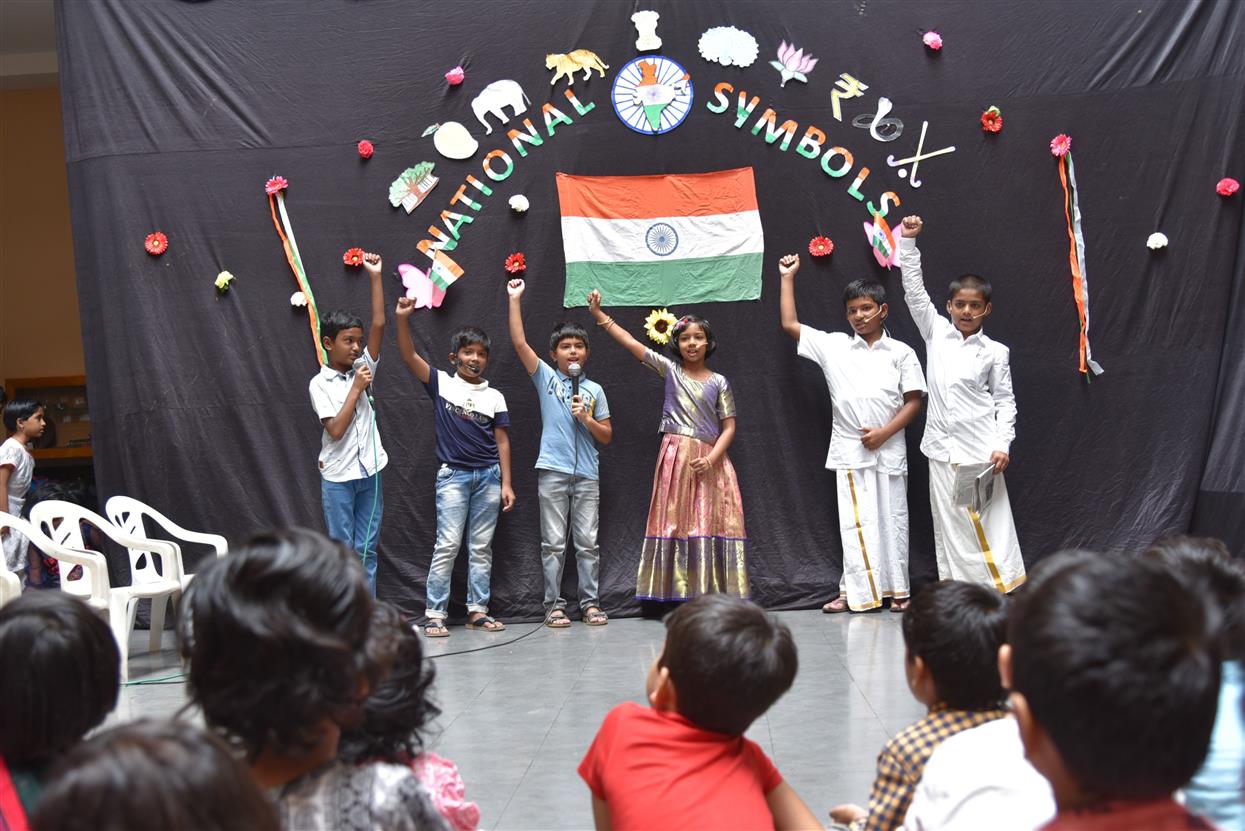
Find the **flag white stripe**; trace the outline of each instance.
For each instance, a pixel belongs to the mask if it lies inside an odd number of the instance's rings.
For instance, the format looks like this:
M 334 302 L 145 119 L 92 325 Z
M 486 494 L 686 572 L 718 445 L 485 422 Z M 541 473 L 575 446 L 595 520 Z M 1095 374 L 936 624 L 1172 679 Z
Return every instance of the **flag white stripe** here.
M 758 210 L 691 217 L 686 216 L 640 219 L 602 219 L 582 217 L 565 217 L 561 220 L 566 262 L 654 262 L 763 253 L 765 243 Z

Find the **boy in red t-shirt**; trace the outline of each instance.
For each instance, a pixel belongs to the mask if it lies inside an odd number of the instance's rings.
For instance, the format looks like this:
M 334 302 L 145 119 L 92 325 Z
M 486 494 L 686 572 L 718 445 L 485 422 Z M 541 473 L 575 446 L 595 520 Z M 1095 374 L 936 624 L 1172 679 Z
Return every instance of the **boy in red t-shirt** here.
M 666 618 L 667 636 L 662 653 L 649 670 L 646 687 L 650 709 L 628 702 L 611 709 L 578 770 L 592 792 L 595 824 L 600 831 L 661 828 L 822 829 L 820 823 L 757 744 L 743 737 L 747 727 L 791 687 L 797 671 L 797 652 L 789 630 L 753 603 L 721 594 L 706 594 L 684 604 Z

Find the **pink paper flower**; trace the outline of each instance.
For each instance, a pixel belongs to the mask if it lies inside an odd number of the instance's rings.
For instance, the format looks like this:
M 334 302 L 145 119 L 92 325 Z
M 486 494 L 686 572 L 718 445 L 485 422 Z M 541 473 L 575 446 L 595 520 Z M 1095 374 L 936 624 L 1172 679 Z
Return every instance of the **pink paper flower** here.
M 283 177 L 278 175 L 270 178 L 265 185 L 265 192 L 270 195 L 278 193 L 288 187 L 288 181 Z
M 1236 193 L 1240 188 L 1240 183 L 1236 180 L 1232 178 L 1223 178 L 1216 184 L 1216 192 L 1222 196 L 1230 196 Z
M 160 256 L 168 249 L 168 240 L 166 235 L 158 230 L 150 234 L 145 238 L 144 247 L 147 253 L 153 256 Z
M 454 86 L 462 84 L 465 78 L 465 72 L 462 66 L 456 66 L 444 74 L 449 85 Z
M 368 140 L 362 140 L 358 142 L 357 148 L 359 156 L 364 159 L 368 159 L 374 154 L 374 146 L 372 142 Z
M 508 273 L 515 274 L 525 271 L 526 267 L 525 259 L 522 252 L 517 252 L 508 256 L 505 262 L 504 268 Z
M 1000 110 L 993 106 L 982 113 L 981 118 L 982 129 L 988 132 L 997 133 L 1002 129 L 1003 121 Z
M 815 66 L 819 60 L 803 53 L 803 49 L 797 49 L 783 41 L 777 52 L 778 61 L 771 61 L 771 66 L 781 72 L 781 81 L 780 86 L 784 86 L 787 81 L 793 79 L 807 83 L 806 73 L 810 72 Z
M 1050 143 L 1050 149 L 1053 156 L 1058 157 L 1063 157 L 1070 151 L 1071 143 L 1071 137 L 1065 134 L 1059 134 L 1052 139 Z
M 810 240 L 808 248 L 811 255 L 815 257 L 821 257 L 826 256 L 833 252 L 834 248 L 834 243 L 828 238 L 824 236 L 816 236 Z
M 924 34 L 923 38 L 923 42 L 930 50 L 935 51 L 941 50 L 943 43 L 941 36 L 937 32 L 929 31 Z

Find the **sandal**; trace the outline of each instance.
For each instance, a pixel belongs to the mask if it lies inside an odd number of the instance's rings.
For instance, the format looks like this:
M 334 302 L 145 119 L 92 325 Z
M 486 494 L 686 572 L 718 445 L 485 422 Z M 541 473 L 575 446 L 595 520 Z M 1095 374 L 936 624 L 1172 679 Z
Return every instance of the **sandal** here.
M 591 606 L 584 610 L 583 617 L 583 622 L 589 626 L 603 626 L 608 624 L 608 616 L 599 607 Z
M 826 614 L 835 614 L 849 611 L 846 598 L 839 597 L 823 605 L 822 612 Z
M 910 598 L 905 598 L 901 599 L 892 599 L 890 607 L 890 611 L 894 613 L 902 613 L 910 606 Z
M 465 628 L 472 630 L 476 630 L 492 632 L 498 632 L 502 631 L 506 628 L 504 624 L 490 616 L 482 613 L 477 617 L 469 618 Z
M 451 634 L 448 629 L 440 619 L 430 618 L 424 625 L 424 634 L 426 638 L 443 638 L 447 637 Z
M 572 625 L 570 620 L 563 609 L 559 608 L 551 611 L 545 618 L 544 625 L 550 628 L 557 629 L 567 628 Z

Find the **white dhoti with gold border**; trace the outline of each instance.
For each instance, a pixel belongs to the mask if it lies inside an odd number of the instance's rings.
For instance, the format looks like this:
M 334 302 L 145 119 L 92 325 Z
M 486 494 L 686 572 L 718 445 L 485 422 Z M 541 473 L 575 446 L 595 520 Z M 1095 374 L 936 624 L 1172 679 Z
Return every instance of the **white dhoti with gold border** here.
M 980 515 L 968 507 L 956 507 L 954 492 L 958 465 L 929 459 L 930 495 L 938 575 L 940 579 L 955 579 L 993 587 L 1005 594 L 1025 582 L 1026 574 L 1003 474 L 994 478 L 993 498 Z
M 909 595 L 908 565 L 909 547 L 909 529 L 906 474 L 879 473 L 876 467 L 836 470 L 839 521 L 843 553 L 843 573 L 839 586 L 840 596 L 845 598 L 851 611 L 862 611 L 882 606 L 883 598 L 906 599 Z

